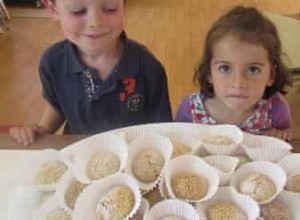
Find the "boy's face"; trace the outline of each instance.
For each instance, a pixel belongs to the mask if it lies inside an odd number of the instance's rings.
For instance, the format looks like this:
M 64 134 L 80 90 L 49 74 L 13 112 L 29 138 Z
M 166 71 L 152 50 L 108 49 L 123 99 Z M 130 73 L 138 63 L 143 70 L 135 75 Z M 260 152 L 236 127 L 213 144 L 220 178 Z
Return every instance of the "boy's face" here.
M 60 20 L 65 37 L 75 44 L 82 51 L 87 53 L 100 52 L 115 44 L 119 38 L 124 26 L 124 4 L 123 0 L 57 0 L 52 5 L 48 6 L 53 12 L 55 17 Z
M 233 35 L 226 35 L 217 42 L 215 44 L 213 48 L 213 57 L 211 61 L 211 76 L 209 80 L 213 85 L 215 96 L 221 102 L 230 110 L 243 112 L 251 109 L 262 97 L 267 86 L 272 86 L 274 81 L 272 71 L 272 67 L 268 58 L 268 52 L 262 45 L 245 42 Z

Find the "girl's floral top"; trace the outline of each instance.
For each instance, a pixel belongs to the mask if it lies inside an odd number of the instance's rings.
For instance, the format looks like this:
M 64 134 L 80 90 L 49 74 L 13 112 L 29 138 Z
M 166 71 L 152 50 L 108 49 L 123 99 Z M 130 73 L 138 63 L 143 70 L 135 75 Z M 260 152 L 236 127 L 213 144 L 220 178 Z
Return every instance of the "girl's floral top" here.
M 291 117 L 290 108 L 288 104 L 278 92 L 268 99 L 261 99 L 256 105 L 256 107 L 252 114 L 245 120 L 237 124 L 236 125 L 245 131 L 254 134 L 260 134 L 262 131 L 272 129 L 270 128 L 284 129 L 289 128 L 291 124 Z M 190 95 L 184 98 L 181 103 L 178 109 L 176 114 L 175 121 L 182 122 L 189 122 L 205 124 L 217 124 L 217 122 L 209 113 L 205 107 L 205 96 L 202 92 L 198 92 Z

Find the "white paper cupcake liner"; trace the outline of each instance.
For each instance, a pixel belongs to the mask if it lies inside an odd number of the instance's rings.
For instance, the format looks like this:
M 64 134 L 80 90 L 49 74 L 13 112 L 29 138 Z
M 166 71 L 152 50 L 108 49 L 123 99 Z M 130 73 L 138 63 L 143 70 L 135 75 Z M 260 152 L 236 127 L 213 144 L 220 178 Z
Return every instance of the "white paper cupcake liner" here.
M 134 194 L 135 200 L 134 206 L 131 211 L 124 219 L 128 219 L 134 215 L 138 210 L 141 203 L 141 194 L 138 185 L 134 179 L 130 175 L 123 173 L 119 173 L 112 175 L 102 179 L 94 182 L 83 190 L 83 191 L 77 199 L 74 210 L 74 220 L 81 220 L 86 219 L 93 220 L 97 220 L 96 211 L 102 197 L 104 196 L 111 190 L 118 186 L 122 186 L 123 185 L 128 187 L 132 190 Z
M 166 199 L 170 199 L 171 197 L 169 195 L 166 184 L 165 185 L 165 180 L 164 175 L 162 175 L 160 180 L 159 183 L 159 187 L 158 185 L 159 192 L 162 197 L 162 198 Z
M 243 139 L 243 133 L 238 127 L 231 125 L 210 125 L 205 133 L 206 134 L 202 134 L 202 143 L 205 149 L 211 154 L 220 154 L 227 155 L 231 154 L 236 151 L 240 147 L 240 143 L 242 143 Z M 218 145 L 207 143 L 206 144 L 205 139 L 215 136 L 222 136 L 227 137 L 233 141 L 233 143 L 229 145 Z
M 141 190 L 145 192 L 147 192 L 154 188 L 157 185 L 160 178 L 160 174 L 155 181 L 148 183 L 143 182 L 139 180 L 139 179 L 135 177 L 132 167 L 133 165 L 133 161 L 137 155 L 141 152 L 146 149 L 154 149 L 161 153 L 164 159 L 164 166 L 170 159 L 173 151 L 173 147 L 171 142 L 165 137 L 156 133 L 146 133 L 139 136 L 131 142 L 130 146 L 129 147 L 129 155 L 128 162 L 126 168 L 126 172 L 134 177 L 138 183 Z
M 233 188 L 229 186 L 225 186 L 227 187 L 220 187 L 215 195 L 209 200 L 205 202 L 198 203 L 197 206 L 197 210 L 201 220 L 208 220 L 207 213 L 207 209 L 212 205 L 218 203 L 229 203 L 234 205 L 241 209 L 245 214 L 246 215 L 248 220 L 256 220 L 259 216 L 260 210 L 258 205 L 255 201 L 255 200 L 248 196 L 239 193 Z
M 28 163 L 24 168 L 24 173 L 23 171 L 24 176 L 22 178 L 23 186 L 29 187 L 32 186 L 36 186 L 40 190 L 52 191 L 56 189 L 56 186 L 58 182 L 51 184 L 36 184 L 35 179 L 41 165 L 48 162 L 57 161 L 61 162 L 66 165 L 67 170 L 66 171 L 70 169 L 71 163 L 63 154 L 56 150 L 51 149 L 47 149 L 43 151 L 42 151 L 38 154 L 28 161 Z M 61 179 L 64 176 L 62 175 Z
M 276 200 L 284 205 L 285 205 L 288 210 L 290 215 L 290 219 L 292 219 L 296 220 L 300 219 L 300 213 L 299 209 L 300 205 L 300 196 L 296 194 L 291 192 L 283 191 L 276 199 Z
M 262 174 L 266 176 L 275 184 L 276 188 L 276 193 L 268 199 L 264 201 L 256 202 L 259 204 L 265 204 L 270 202 L 273 200 L 280 194 L 284 187 L 287 179 L 286 175 L 284 171 L 279 165 L 266 161 L 254 161 L 256 162 L 252 162 L 242 165 L 237 171 L 232 174 L 230 181 L 230 185 L 236 189 L 239 193 L 239 186 L 240 182 L 248 178 L 250 175 L 255 174 Z
M 242 146 L 251 160 L 256 161 L 260 161 L 264 160 L 265 161 L 276 162 L 281 158 L 289 154 L 292 148 L 292 146 L 286 142 L 280 139 L 274 137 L 259 135 L 253 135 L 248 133 L 246 134 L 245 132 L 244 139 Z
M 249 158 L 247 154 L 243 154 L 239 155 L 235 155 L 234 157 L 236 157 L 239 161 L 238 166 L 237 164 L 237 168 L 238 168 L 247 163 L 252 162 L 250 158 Z
M 47 220 L 47 217 L 51 212 L 56 210 L 57 209 L 63 209 L 65 211 L 59 204 L 58 200 L 56 196 L 54 196 L 50 198 L 35 212 L 33 216 L 34 216 L 33 219 L 36 220 Z M 69 214 L 71 218 L 72 220 L 73 218 L 73 216 Z
M 55 194 L 50 191 L 42 191 L 37 188 L 38 187 L 33 186 L 31 187 L 17 187 L 10 201 L 10 203 L 8 211 L 7 220 L 16 220 L 33 219 L 33 218 L 32 214 L 36 212 L 44 203 L 44 202 L 48 200 L 42 201 L 41 201 L 44 196 L 44 193 L 50 195 L 51 192 L 51 197 Z
M 279 160 L 277 164 L 280 166 L 281 166 L 288 176 L 295 173 L 300 173 L 300 153 L 292 153 L 288 155 Z
M 73 208 L 69 207 L 69 206 L 66 201 L 65 196 L 71 184 L 75 182 L 79 182 L 74 176 L 71 172 L 67 172 L 65 176 L 61 179 L 57 186 L 56 192 L 56 196 L 58 200 L 60 206 L 64 208 L 64 209 L 68 211 L 68 213 L 73 214 Z M 77 196 L 79 196 L 78 194 Z
M 203 158 L 205 162 L 216 169 L 219 175 L 220 180 L 219 185 L 229 185 L 230 178 L 232 174 L 238 166 L 239 160 L 238 158 L 224 155 L 213 155 L 211 156 L 210 156 Z
M 72 162 L 73 162 L 73 160 L 78 151 L 82 148 L 84 148 L 88 146 L 90 142 L 94 140 L 95 139 L 97 135 L 94 135 L 87 137 L 80 140 L 71 144 L 64 148 L 59 151 Z
M 148 201 L 146 200 L 148 199 L 142 198 L 140 207 L 139 208 L 135 214 L 131 219 L 131 220 L 142 219 L 143 219 L 145 215 L 146 215 L 149 210 L 150 206 Z
M 126 129 L 125 134 L 125 138 L 127 142 L 128 143 L 130 144 L 133 140 L 140 136 L 147 135 L 149 133 L 154 133 L 159 134 L 159 131 L 156 129 L 150 126 L 134 126 Z
M 117 172 L 121 172 L 125 167 L 127 162 L 128 156 L 128 146 L 124 140 L 116 135 L 112 133 L 103 133 L 103 134 L 95 136 L 95 138 L 90 140 L 86 143 L 86 147 L 79 149 L 77 153 L 74 158 L 72 169 L 72 171 L 76 178 L 83 183 L 88 184 L 94 181 L 88 176 L 87 172 L 87 168 L 92 157 L 94 155 L 100 152 L 110 152 L 114 154 L 119 158 L 120 166 Z
M 282 158 L 277 164 L 282 167 L 285 172 L 287 175 L 287 184 L 288 182 L 290 177 L 296 175 L 300 175 L 300 153 L 292 153 Z M 298 192 L 288 191 L 291 193 L 296 195 L 300 197 L 300 193 Z
M 179 143 L 189 148 L 189 152 L 185 153 L 188 154 L 195 154 L 199 148 L 200 146 L 201 148 L 202 142 L 201 143 L 200 139 L 197 139 L 187 133 L 186 134 L 183 130 L 182 132 L 179 132 L 175 133 L 176 132 L 166 134 L 165 136 L 170 140 L 173 146 L 173 153 L 172 158 L 174 157 L 175 147 L 174 145 Z M 179 154 L 178 156 L 180 156 Z
M 166 165 L 164 171 L 165 183 L 169 194 L 172 198 L 176 198 L 176 197 L 172 189 L 171 182 L 173 176 L 178 173 L 184 172 L 197 174 L 201 176 L 207 180 L 208 186 L 206 194 L 204 197 L 198 200 L 185 200 L 188 202 L 198 202 L 207 200 L 211 198 L 216 192 L 218 188 L 219 182 L 219 175 L 215 168 L 208 165 L 205 161 L 198 157 L 193 155 L 184 155 L 175 158 L 169 161 Z
M 146 215 L 143 220 L 157 220 L 167 216 L 177 216 L 187 220 L 199 220 L 199 217 L 196 211 L 192 205 L 176 199 L 169 199 L 171 200 L 166 200 L 156 204 L 150 210 Z

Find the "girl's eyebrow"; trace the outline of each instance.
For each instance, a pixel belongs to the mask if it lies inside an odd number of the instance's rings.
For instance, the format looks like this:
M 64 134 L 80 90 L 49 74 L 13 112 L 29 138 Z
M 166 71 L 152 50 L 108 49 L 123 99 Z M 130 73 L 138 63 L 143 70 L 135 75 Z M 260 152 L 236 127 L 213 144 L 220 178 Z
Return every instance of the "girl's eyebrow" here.
M 255 63 L 250 63 L 247 65 L 254 65 L 265 66 L 265 64 L 264 63 L 254 62 Z
M 214 64 L 225 63 L 227 64 L 231 62 L 221 60 L 217 60 L 213 62 Z

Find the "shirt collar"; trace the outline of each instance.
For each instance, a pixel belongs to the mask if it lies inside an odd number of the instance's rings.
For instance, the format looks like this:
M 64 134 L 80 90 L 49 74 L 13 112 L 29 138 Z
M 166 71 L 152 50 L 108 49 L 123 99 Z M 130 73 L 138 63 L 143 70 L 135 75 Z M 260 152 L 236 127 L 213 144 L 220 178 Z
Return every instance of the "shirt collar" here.
M 124 47 L 123 52 L 123 53 L 119 62 L 114 69 L 112 73 L 113 74 L 115 74 L 117 80 L 121 80 L 129 77 L 133 77 L 137 76 L 139 68 L 140 56 L 139 50 L 137 50 L 137 47 L 132 44 L 137 44 L 131 40 L 127 38 L 125 31 L 123 31 L 120 36 L 122 39 Z M 78 56 L 78 51 L 75 45 L 69 41 L 67 41 L 66 48 L 66 64 L 67 72 L 70 73 L 79 73 L 89 68 L 80 60 L 79 54 Z

